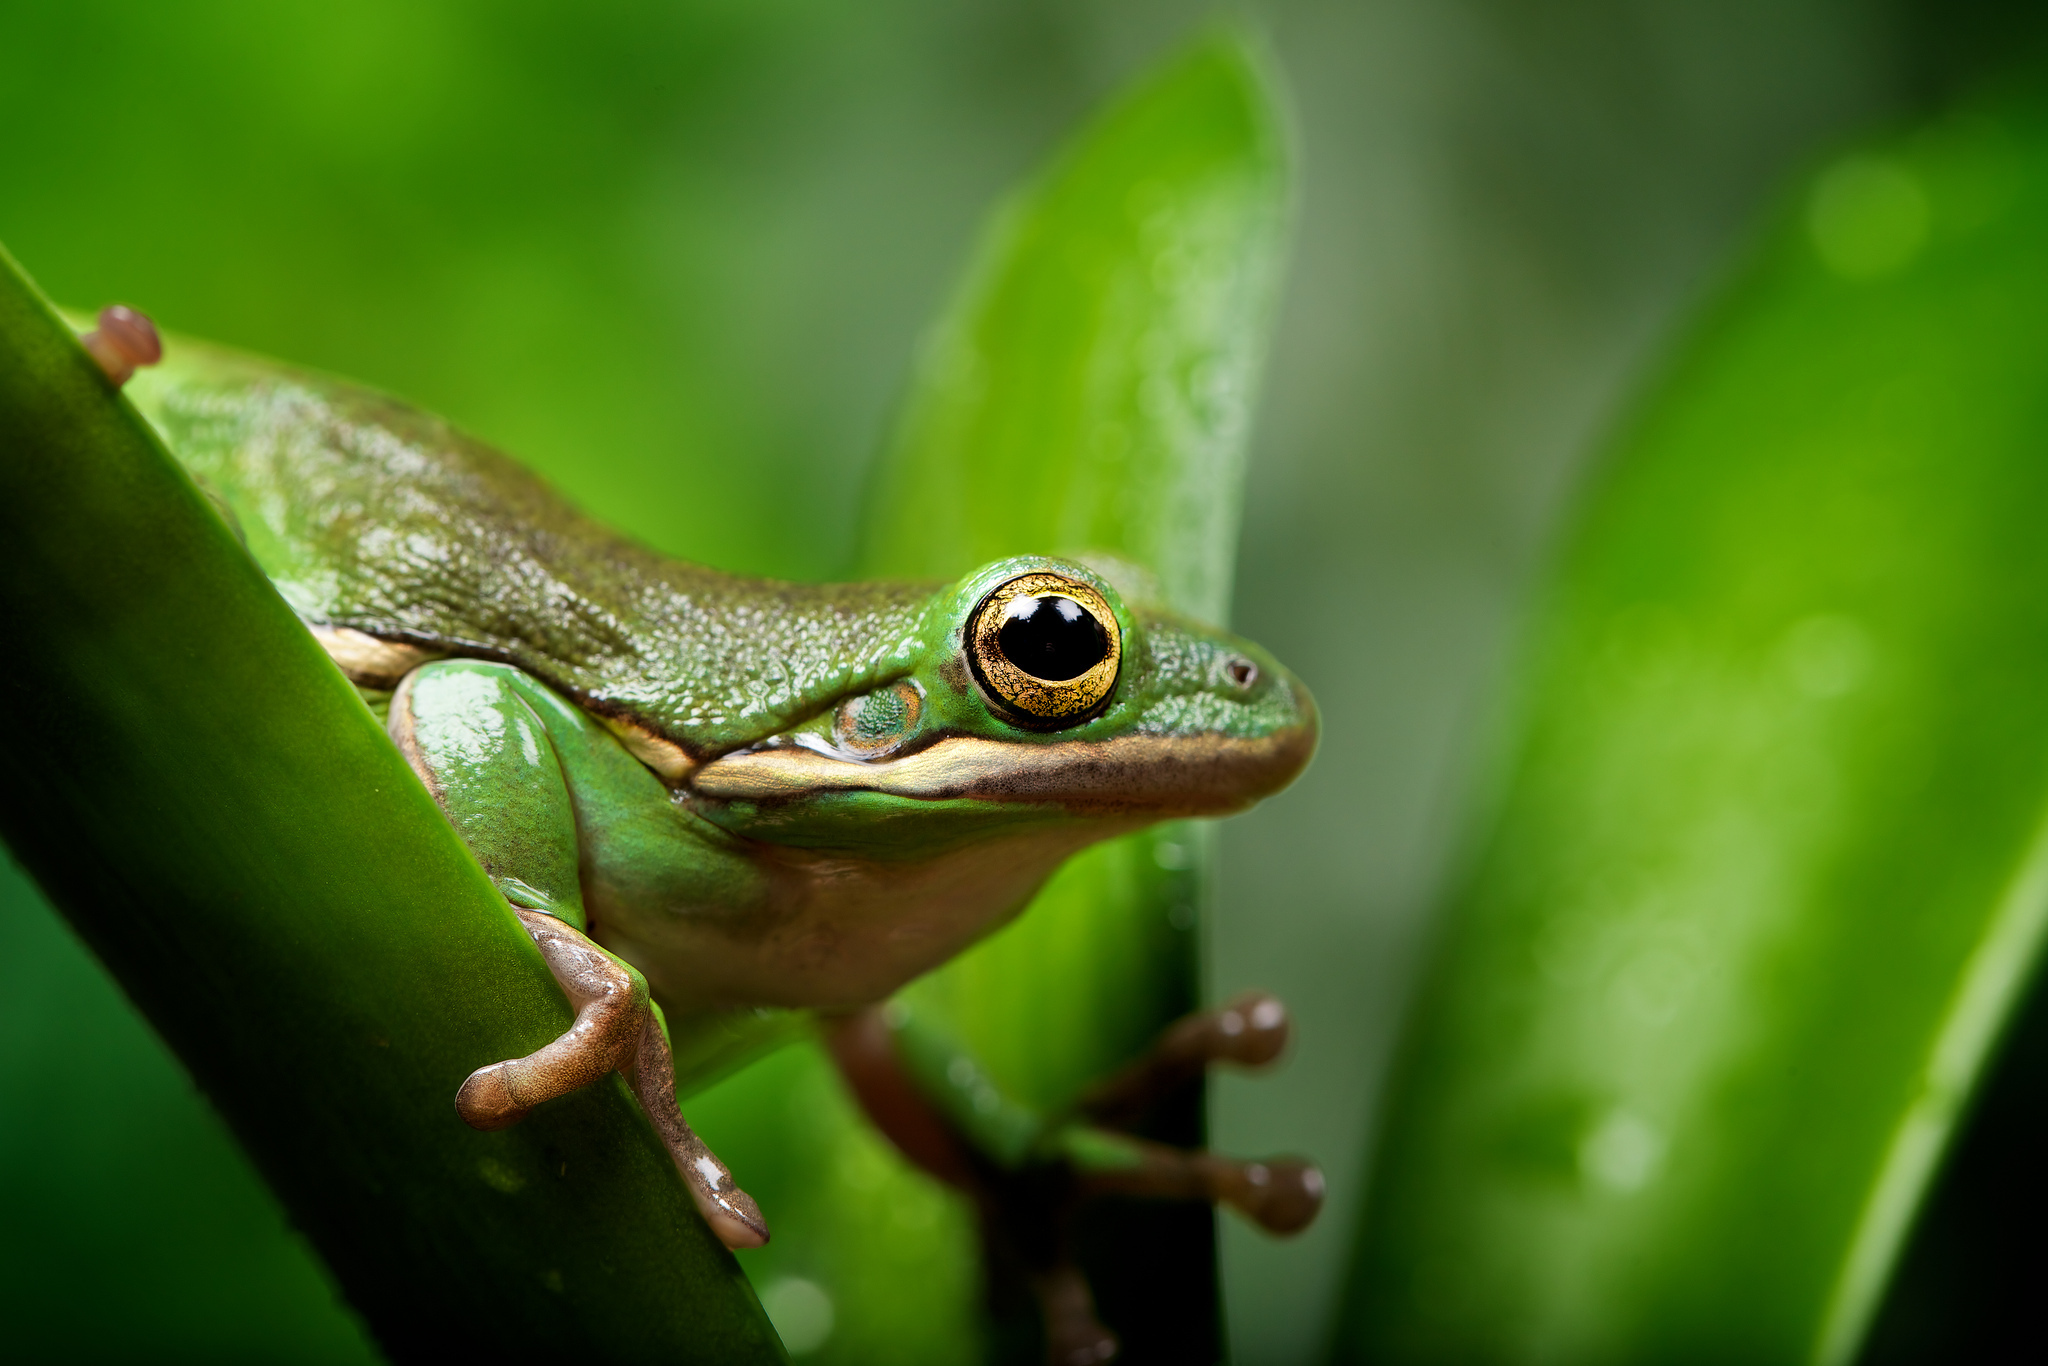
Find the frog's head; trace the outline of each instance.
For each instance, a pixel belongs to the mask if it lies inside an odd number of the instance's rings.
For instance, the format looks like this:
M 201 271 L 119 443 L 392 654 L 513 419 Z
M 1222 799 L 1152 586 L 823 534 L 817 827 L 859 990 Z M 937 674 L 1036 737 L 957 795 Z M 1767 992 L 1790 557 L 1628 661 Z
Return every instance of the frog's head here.
M 1162 610 L 1131 607 L 1104 577 L 1072 560 L 1022 556 L 990 564 L 932 596 L 920 635 L 894 675 L 829 700 L 808 720 L 749 748 L 718 757 L 695 772 L 689 785 L 708 817 L 734 832 L 777 843 L 909 857 L 1014 828 L 1083 825 L 1103 836 L 1161 819 L 1234 813 L 1285 787 L 1309 761 L 1319 731 L 1314 704 L 1301 683 L 1256 645 Z

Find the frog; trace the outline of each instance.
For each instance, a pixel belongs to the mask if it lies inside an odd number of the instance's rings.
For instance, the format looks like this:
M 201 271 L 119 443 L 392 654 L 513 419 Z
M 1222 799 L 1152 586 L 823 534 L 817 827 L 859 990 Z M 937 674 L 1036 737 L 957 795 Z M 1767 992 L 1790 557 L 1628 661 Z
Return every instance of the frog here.
M 666 1146 L 704 1222 L 731 1249 L 760 1246 L 770 1235 L 763 1211 L 681 1115 L 677 1093 L 802 1019 L 825 1020 L 849 1084 L 888 1134 L 932 1169 L 960 1166 L 929 1140 L 931 1075 L 973 1064 L 886 1007 L 895 991 L 1010 922 L 1064 860 L 1085 847 L 1165 820 L 1229 815 L 1282 791 L 1310 761 L 1320 724 L 1309 690 L 1259 645 L 1128 595 L 1105 570 L 1069 556 L 1010 555 L 952 580 L 809 584 L 733 575 L 660 554 L 599 524 L 509 457 L 416 406 L 348 381 L 192 340 L 166 350 L 146 315 L 115 307 L 81 336 L 369 707 L 521 925 L 576 1013 L 570 1029 L 528 1056 L 482 1061 L 451 1099 L 464 1123 L 489 1131 L 618 1071 Z M 1245 1163 L 1144 1144 L 1115 1129 L 1114 1115 L 1213 1061 L 1270 1062 L 1287 1033 L 1278 1002 L 1256 996 L 1187 1020 L 1071 1116 L 1015 1122 L 1017 1106 L 968 1105 L 950 1128 L 1011 1166 L 1051 1151 L 1112 1189 L 1227 1201 L 1281 1231 L 1313 1218 L 1322 1183 L 1313 1166 Z

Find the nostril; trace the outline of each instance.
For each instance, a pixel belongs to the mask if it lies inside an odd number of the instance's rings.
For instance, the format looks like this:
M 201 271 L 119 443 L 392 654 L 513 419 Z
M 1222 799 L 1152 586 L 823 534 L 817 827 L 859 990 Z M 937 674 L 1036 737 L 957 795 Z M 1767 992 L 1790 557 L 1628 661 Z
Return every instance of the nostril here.
M 1242 689 L 1251 687 L 1258 677 L 1258 667 L 1251 661 L 1241 656 L 1233 656 L 1224 664 L 1224 672 L 1233 684 Z

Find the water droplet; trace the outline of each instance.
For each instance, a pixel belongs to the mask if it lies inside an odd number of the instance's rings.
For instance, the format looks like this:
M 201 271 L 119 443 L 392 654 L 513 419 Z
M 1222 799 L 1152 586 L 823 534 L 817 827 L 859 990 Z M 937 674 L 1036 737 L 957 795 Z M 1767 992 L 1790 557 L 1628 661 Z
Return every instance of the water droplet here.
M 814 1281 L 802 1277 L 784 1276 L 770 1281 L 759 1290 L 759 1297 L 763 1308 L 791 1356 L 802 1356 L 816 1351 L 828 1341 L 834 1329 L 836 1316 L 833 1299 L 825 1289 Z
M 1585 1137 L 1578 1149 L 1578 1165 L 1584 1178 L 1617 1193 L 1632 1193 L 1650 1182 L 1662 1166 L 1667 1142 L 1661 1132 L 1646 1120 L 1624 1109 L 1611 1110 Z
M 1860 686 L 1869 671 L 1873 652 L 1868 633 L 1855 619 L 1839 614 L 1816 614 L 1796 622 L 1786 633 L 1781 652 L 1794 682 L 1805 694 L 1818 699 L 1829 699 L 1845 695 Z
M 1894 272 L 1912 260 L 1926 243 L 1930 214 L 1926 195 L 1913 171 L 1894 159 L 1859 153 L 1843 159 L 1823 173 L 1815 185 L 1808 207 L 1808 226 L 1820 258 L 1835 274 L 1852 279 L 1872 278 Z

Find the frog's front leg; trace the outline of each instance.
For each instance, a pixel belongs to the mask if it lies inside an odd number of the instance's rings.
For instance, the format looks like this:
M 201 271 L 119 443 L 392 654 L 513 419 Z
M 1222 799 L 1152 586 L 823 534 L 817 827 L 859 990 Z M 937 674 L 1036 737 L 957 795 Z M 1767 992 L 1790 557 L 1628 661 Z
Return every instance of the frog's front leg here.
M 506 897 L 577 1013 L 568 1031 L 530 1055 L 482 1066 L 465 1081 L 456 1098 L 457 1112 L 473 1127 L 490 1130 L 516 1123 L 535 1106 L 620 1071 L 664 1141 L 707 1223 L 728 1247 L 758 1247 L 769 1238 L 760 1210 L 677 1112 L 670 1040 L 643 976 L 586 936 L 575 813 L 555 735 L 571 744 L 582 739 L 580 725 L 566 703 L 517 669 L 483 662 L 456 660 L 428 664 L 406 676 L 391 699 L 390 728 L 394 739 L 494 884 Z
M 756 1201 L 737 1185 L 729 1170 L 682 1118 L 674 1093 L 674 1059 L 659 1005 L 651 1004 L 632 1062 L 624 1070 L 638 1100 L 672 1155 L 699 1210 L 714 1232 L 730 1249 L 757 1247 L 769 1241 L 769 1231 Z
M 470 1126 L 485 1131 L 508 1127 L 525 1117 L 535 1105 L 582 1088 L 612 1071 L 629 1069 L 637 1055 L 651 1016 L 645 980 L 551 913 L 515 905 L 514 910 L 578 1014 L 570 1030 L 531 1055 L 481 1067 L 467 1079 L 456 1095 L 456 1110 Z

